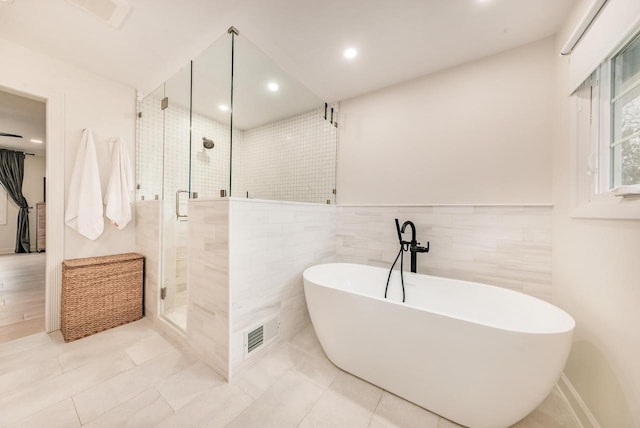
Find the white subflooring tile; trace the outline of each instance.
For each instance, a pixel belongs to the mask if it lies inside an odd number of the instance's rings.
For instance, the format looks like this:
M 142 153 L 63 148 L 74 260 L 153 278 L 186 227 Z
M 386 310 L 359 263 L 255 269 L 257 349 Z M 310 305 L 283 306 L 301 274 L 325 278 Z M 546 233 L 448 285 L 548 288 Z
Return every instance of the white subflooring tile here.
M 58 332 L 47 335 L 42 333 L 0 344 L 0 427 L 160 427 L 164 428 L 209 427 L 276 427 L 453 428 L 457 425 L 343 371 L 334 366 L 324 354 L 310 325 L 289 340 L 276 345 L 259 361 L 228 383 L 196 358 L 173 345 L 153 329 L 152 323 L 144 319 L 139 321 L 66 344 Z M 537 410 L 514 427 L 520 428 L 576 428 L 559 395 L 554 391 Z

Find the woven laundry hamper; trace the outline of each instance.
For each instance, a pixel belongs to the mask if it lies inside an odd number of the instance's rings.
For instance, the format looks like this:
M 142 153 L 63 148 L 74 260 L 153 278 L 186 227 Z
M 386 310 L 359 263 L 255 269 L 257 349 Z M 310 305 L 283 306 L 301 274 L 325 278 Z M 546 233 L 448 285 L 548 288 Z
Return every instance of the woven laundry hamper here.
M 144 257 L 136 252 L 116 255 L 67 260 L 62 263 L 62 292 L 61 329 L 65 343 L 143 318 L 143 291 Z

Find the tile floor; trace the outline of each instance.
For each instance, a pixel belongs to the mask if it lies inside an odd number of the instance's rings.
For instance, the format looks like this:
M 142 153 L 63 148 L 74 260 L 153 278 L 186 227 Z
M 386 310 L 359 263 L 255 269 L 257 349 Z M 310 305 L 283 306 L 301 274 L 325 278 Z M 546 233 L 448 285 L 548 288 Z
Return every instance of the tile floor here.
M 44 331 L 45 289 L 45 253 L 31 253 L 29 254 L 20 254 L 0 255 L 0 343 L 9 341 L 39 332 Z
M 0 427 L 7 427 L 240 427 L 376 427 L 402 427 L 449 428 L 458 426 L 338 369 L 326 359 L 311 327 L 307 327 L 290 340 L 279 344 L 267 355 L 229 384 L 196 359 L 172 345 L 154 330 L 150 321 L 143 320 L 65 344 L 58 331 L 49 335 L 40 333 L 0 345 Z M 538 409 L 516 426 L 520 428 L 575 428 L 559 396 L 553 393 Z

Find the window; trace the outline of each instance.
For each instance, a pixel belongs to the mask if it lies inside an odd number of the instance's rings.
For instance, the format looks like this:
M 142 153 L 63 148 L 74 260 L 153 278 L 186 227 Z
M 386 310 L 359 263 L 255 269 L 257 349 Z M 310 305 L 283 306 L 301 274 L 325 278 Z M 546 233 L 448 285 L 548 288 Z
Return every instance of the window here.
M 612 59 L 612 98 L 611 103 L 612 121 L 612 132 L 610 148 L 611 164 L 611 187 L 615 188 L 624 185 L 640 185 L 640 36 L 637 36 L 631 43 Z
M 622 185 L 629 194 L 629 186 L 634 186 L 640 194 L 640 33 L 596 69 L 576 90 L 573 97 L 575 101 L 575 126 L 576 154 L 575 199 L 576 211 L 573 216 L 582 217 L 631 218 L 640 218 L 640 196 L 618 197 Z M 610 205 L 602 215 L 598 214 L 605 202 Z M 599 205 L 595 211 L 589 205 Z

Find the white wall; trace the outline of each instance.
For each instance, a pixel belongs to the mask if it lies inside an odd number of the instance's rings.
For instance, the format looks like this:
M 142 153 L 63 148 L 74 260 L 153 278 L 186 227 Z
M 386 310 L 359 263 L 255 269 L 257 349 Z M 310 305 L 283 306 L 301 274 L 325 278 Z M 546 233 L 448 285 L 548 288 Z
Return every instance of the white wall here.
M 46 92 L 64 94 L 65 134 L 65 147 L 54 147 L 53 150 L 65 150 L 65 190 L 68 188 L 76 153 L 81 139 L 81 133 L 84 128 L 91 128 L 95 136 L 100 174 L 104 193 L 107 184 L 109 155 L 108 138 L 122 136 L 128 142 L 131 159 L 134 160 L 135 126 L 135 93 L 134 89 L 88 72 L 76 67 L 20 46 L 0 38 L 0 55 L 2 62 L 0 69 L 0 87 L 5 82 L 17 82 L 20 87 L 39 88 Z M 133 251 L 135 247 L 135 228 L 133 222 L 120 232 L 106 222 L 104 234 L 95 241 L 88 240 L 69 228 L 65 228 L 65 259 L 119 253 Z
M 554 44 L 551 38 L 484 59 L 342 102 L 340 108 L 337 185 L 338 203 L 409 204 L 472 204 L 511 203 L 516 204 L 547 203 L 551 202 L 551 143 L 553 112 Z
M 640 318 L 638 307 L 640 300 L 640 221 L 571 219 L 570 214 L 570 162 L 573 154 L 570 149 L 570 101 L 568 95 L 569 59 L 556 56 L 557 68 L 557 133 L 554 137 L 553 170 L 554 235 L 553 242 L 553 302 L 567 310 L 577 321 L 574 343 L 565 373 L 602 427 L 640 427 L 640 336 L 638 329 Z M 565 41 L 590 2 L 583 0 L 578 3 L 556 41 L 556 54 Z M 614 7 L 618 1 L 612 0 L 607 7 Z
M 36 216 L 35 203 L 43 201 L 43 178 L 45 175 L 45 157 L 41 156 L 25 156 L 25 167 L 22 191 L 30 206 L 34 208 L 29 214 L 31 251 L 36 251 Z M 0 254 L 10 253 L 14 253 L 15 247 L 17 224 L 17 219 L 19 210 L 17 205 L 13 201 L 8 195 L 7 210 L 7 225 L 0 225 Z

